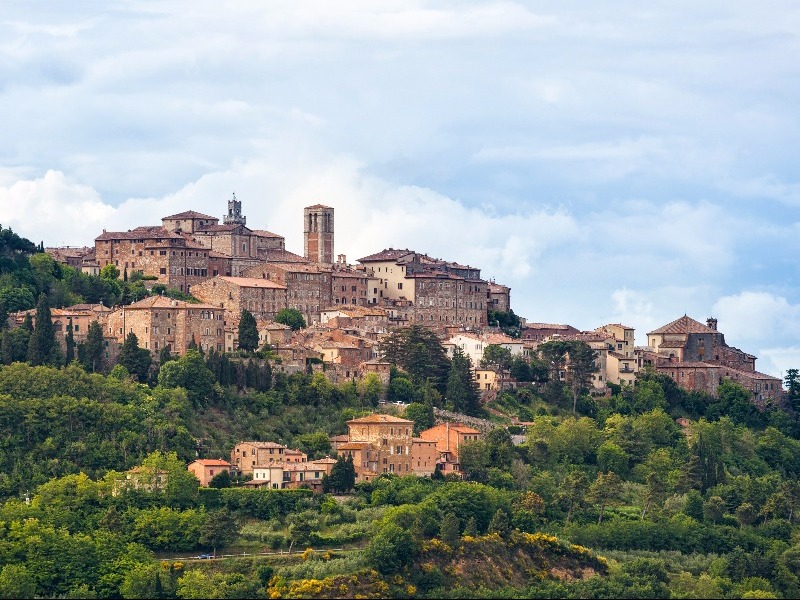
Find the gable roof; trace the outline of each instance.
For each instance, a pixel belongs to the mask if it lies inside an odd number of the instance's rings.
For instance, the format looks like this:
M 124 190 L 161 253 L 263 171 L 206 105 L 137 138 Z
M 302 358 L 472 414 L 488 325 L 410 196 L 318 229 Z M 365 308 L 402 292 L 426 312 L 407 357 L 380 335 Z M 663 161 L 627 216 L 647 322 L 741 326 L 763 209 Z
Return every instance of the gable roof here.
M 162 218 L 162 220 L 168 220 L 191 219 L 202 219 L 219 220 L 215 217 L 203 214 L 193 210 L 189 210 Z
M 371 415 L 347 421 L 347 424 L 382 424 L 386 423 L 405 424 L 413 425 L 413 421 L 385 414 L 376 413 L 376 414 Z
M 683 316 L 668 324 L 648 333 L 647 335 L 656 334 L 681 334 L 704 333 L 717 333 L 719 332 L 683 314 Z

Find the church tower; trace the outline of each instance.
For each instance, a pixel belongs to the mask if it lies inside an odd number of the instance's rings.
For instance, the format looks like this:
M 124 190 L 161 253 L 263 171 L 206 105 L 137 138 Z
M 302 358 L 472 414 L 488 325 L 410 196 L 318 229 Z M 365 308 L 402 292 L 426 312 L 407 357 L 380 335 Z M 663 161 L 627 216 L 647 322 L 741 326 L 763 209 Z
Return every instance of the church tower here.
M 228 201 L 228 211 L 222 220 L 225 225 L 237 224 L 235 225 L 246 225 L 246 217 L 241 214 L 241 201 L 237 200 L 234 192 L 231 200 Z
M 334 208 L 317 204 L 304 209 L 304 257 L 314 262 L 326 264 L 332 264 L 334 255 Z

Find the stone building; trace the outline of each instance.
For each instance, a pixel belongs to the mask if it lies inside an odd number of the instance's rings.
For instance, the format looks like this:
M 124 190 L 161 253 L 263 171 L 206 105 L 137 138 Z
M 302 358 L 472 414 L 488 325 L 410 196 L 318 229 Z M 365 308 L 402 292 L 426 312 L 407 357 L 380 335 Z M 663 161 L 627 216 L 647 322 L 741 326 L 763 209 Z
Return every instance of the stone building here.
M 781 399 L 784 395 L 781 379 L 755 371 L 756 357 L 726 343 L 723 334 L 717 330 L 717 320 L 711 317 L 703 324 L 685 315 L 647 334 L 648 347 L 635 350 L 640 366 L 650 366 L 669 375 L 684 389 L 703 391 L 716 396 L 718 387 L 725 378 L 739 383 L 749 390 L 755 403 L 760 406 Z
M 246 309 L 259 321 L 273 321 L 278 312 L 287 307 L 287 291 L 286 287 L 268 279 L 248 277 L 237 277 L 217 276 L 193 287 L 193 294 L 205 303 L 226 309 L 226 326 L 237 326 L 242 310 Z
M 487 284 L 487 308 L 497 312 L 507 312 L 511 309 L 510 296 L 510 287 L 498 284 L 492 281 Z
M 384 414 L 374 414 L 369 416 L 359 418 L 348 421 L 349 437 L 351 444 L 369 444 L 372 452 L 364 452 L 361 467 L 376 473 L 394 473 L 404 475 L 411 474 L 411 454 L 414 422 L 409 420 Z
M 304 208 L 304 257 L 312 262 L 323 264 L 333 264 L 334 250 L 334 208 L 318 204 Z
M 212 253 L 213 263 L 210 269 L 212 275 L 240 276 L 244 270 L 263 261 L 271 251 L 285 252 L 285 241 L 283 237 L 265 230 L 252 230 L 246 226 L 246 218 L 241 211 L 241 202 L 234 196 L 228 203 L 228 210 L 221 225 L 218 218 L 193 211 L 187 211 L 162 218 L 162 225 L 165 230 L 183 235 L 192 241 L 206 248 Z
M 109 232 L 105 231 L 95 239 L 95 258 L 100 268 L 112 264 L 116 266 L 122 278 L 138 272 L 145 276 L 154 277 L 156 282 L 189 293 L 192 286 L 208 278 L 209 258 L 209 250 L 203 246 L 182 235 L 159 226 L 143 226 L 124 232 Z
M 235 467 L 238 473 L 252 475 L 255 468 L 277 464 L 281 465 L 303 463 L 307 462 L 307 456 L 298 450 L 291 450 L 284 445 L 273 442 L 257 441 L 243 441 L 236 444 L 232 450 L 230 463 Z M 294 459 L 287 459 L 291 455 Z
M 419 437 L 424 440 L 435 442 L 437 450 L 440 456 L 438 468 L 445 474 L 452 472 L 460 473 L 460 464 L 459 451 L 463 444 L 481 439 L 482 435 L 480 431 L 460 423 L 453 423 L 445 422 L 420 432 Z
M 207 488 L 215 476 L 224 471 L 230 474 L 232 466 L 229 462 L 217 459 L 198 459 L 187 465 L 187 470 L 195 475 L 199 482 L 200 486 Z
M 457 325 L 472 327 L 485 327 L 488 302 L 488 283 L 480 278 L 480 269 L 438 259 L 410 250 L 389 249 L 358 259 L 369 275 L 368 299 L 370 303 L 380 305 L 397 312 L 399 324 L 422 324 L 439 329 Z M 407 306 L 400 306 L 399 302 L 406 302 Z
M 368 299 L 368 292 L 369 278 L 365 271 L 353 269 L 338 264 L 330 271 L 331 283 L 331 291 L 330 296 L 332 305 L 352 305 L 365 306 L 369 304 Z
M 320 322 L 320 311 L 331 304 L 331 276 L 330 271 L 317 265 L 301 263 L 267 263 L 260 264 L 245 271 L 247 277 L 274 282 L 286 288 L 286 302 L 285 307 L 298 310 L 303 316 L 308 326 Z
M 209 304 L 193 304 L 160 296 L 152 296 L 135 303 L 117 308 L 106 319 L 106 333 L 110 336 L 115 336 L 121 345 L 129 333 L 136 334 L 140 347 L 157 354 L 166 346 L 171 353 L 183 355 L 194 340 L 195 344 L 206 352 L 211 349 L 222 352 L 224 340 L 225 309 Z

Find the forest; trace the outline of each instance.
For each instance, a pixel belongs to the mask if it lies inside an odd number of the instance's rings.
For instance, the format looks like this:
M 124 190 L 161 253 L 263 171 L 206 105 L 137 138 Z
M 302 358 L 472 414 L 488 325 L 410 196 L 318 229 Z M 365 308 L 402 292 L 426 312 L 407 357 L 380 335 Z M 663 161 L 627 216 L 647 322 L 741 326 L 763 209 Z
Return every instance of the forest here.
M 274 371 L 268 348 L 226 355 L 189 350 L 184 356 L 146 362 L 133 339 L 117 365 L 98 365 L 77 349 L 72 360 L 53 350 L 45 331 L 26 330 L 25 356 L 4 355 L 0 369 L 0 598 L 94 598 L 466 598 L 791 598 L 800 596 L 800 482 L 800 433 L 796 378 L 789 374 L 787 403 L 757 410 L 744 387 L 724 381 L 716 398 L 682 390 L 668 377 L 644 371 L 633 388 L 612 386 L 606 395 L 592 396 L 583 381 L 563 381 L 555 375 L 567 348 L 549 346 L 533 359 L 512 364 L 524 383 L 483 404 L 469 375 L 470 363 L 462 354 L 448 360 L 437 338 L 423 328 L 406 328 L 388 337 L 381 349 L 394 365 L 387 387 L 373 376 L 335 385 L 319 370 L 287 375 Z M 483 438 L 461 447 L 463 477 L 400 477 L 388 473 L 339 494 L 245 488 L 238 479 L 201 489 L 185 465 L 196 457 L 223 457 L 241 439 L 276 441 L 305 451 L 311 459 L 331 454 L 330 436 L 345 433 L 347 420 L 379 410 L 412 419 L 418 431 L 434 423 L 440 408 L 483 418 L 493 426 Z M 7 311 L 35 307 L 38 311 L 87 299 L 63 266 L 47 266 L 36 246 L 0 228 L 0 300 Z M 120 299 L 130 282 L 87 283 L 87 289 L 116 289 Z M 501 352 L 489 353 L 490 360 L 509 360 Z M 29 289 L 22 300 L 7 290 Z M 4 349 L 10 330 L 0 329 Z

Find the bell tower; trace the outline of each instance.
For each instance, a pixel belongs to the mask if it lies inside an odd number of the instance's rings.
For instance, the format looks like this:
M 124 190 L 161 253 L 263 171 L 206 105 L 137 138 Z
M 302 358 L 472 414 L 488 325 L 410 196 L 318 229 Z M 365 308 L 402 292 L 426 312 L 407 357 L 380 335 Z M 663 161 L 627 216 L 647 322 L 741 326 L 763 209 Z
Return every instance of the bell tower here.
M 311 261 L 324 264 L 333 264 L 334 250 L 334 208 L 318 204 L 304 209 L 304 257 Z
M 241 214 L 241 201 L 237 200 L 234 192 L 231 200 L 228 201 L 228 210 L 223 219 L 223 223 L 227 225 L 235 224 L 238 225 L 246 225 L 246 217 Z

